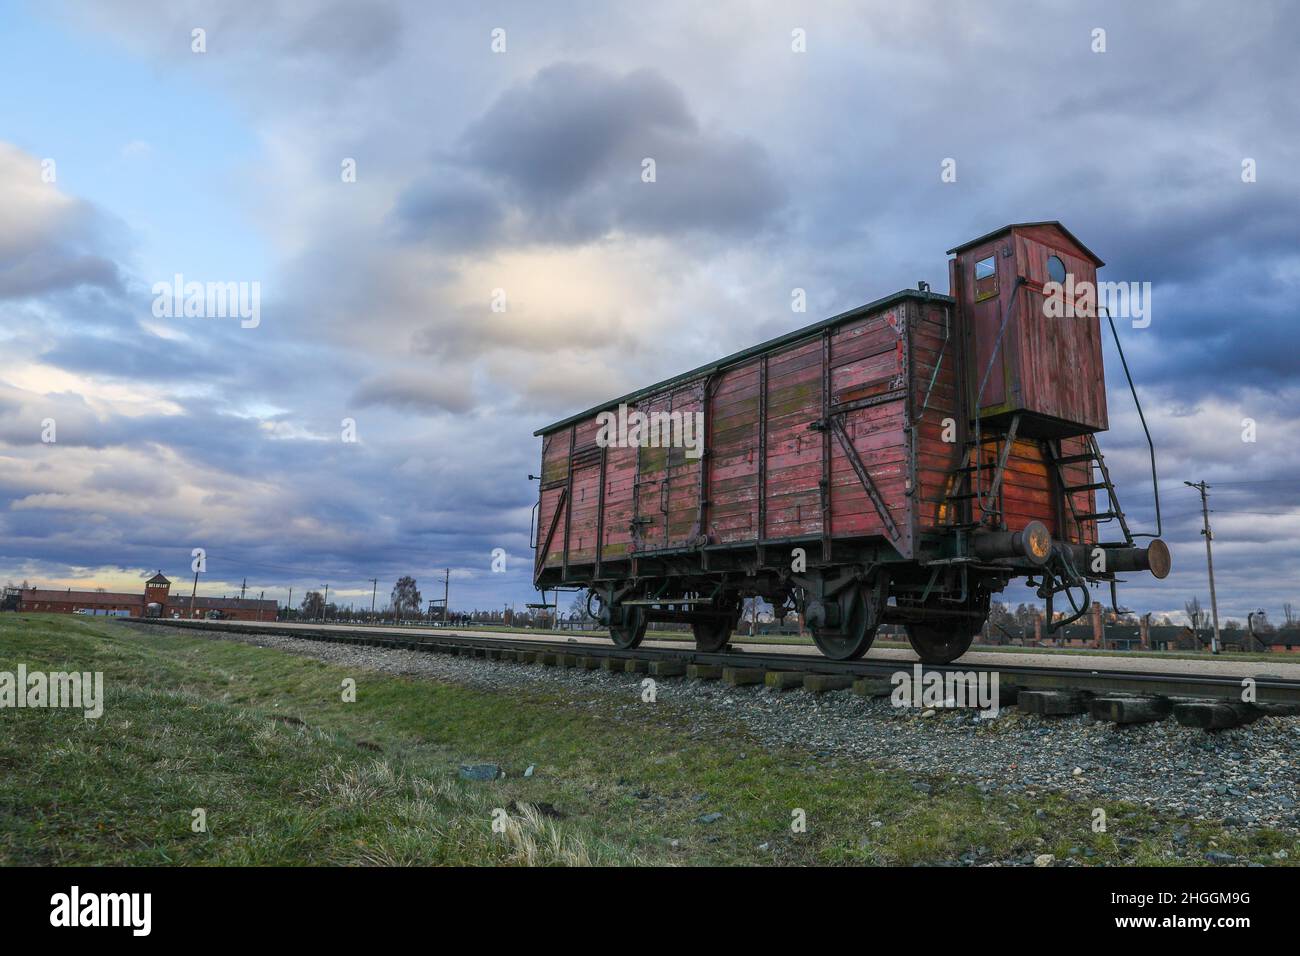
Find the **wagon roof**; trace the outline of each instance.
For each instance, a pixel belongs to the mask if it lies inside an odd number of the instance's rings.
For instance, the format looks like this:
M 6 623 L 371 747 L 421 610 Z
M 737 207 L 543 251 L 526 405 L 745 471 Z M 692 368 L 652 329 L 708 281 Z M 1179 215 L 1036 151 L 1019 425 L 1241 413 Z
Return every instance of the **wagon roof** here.
M 1054 220 L 1013 223 L 1003 226 L 984 235 L 961 244 L 948 250 L 946 254 L 951 255 L 981 244 L 1009 231 L 1017 229 L 1048 226 L 1056 228 L 1090 258 L 1099 269 L 1106 264 L 1059 221 Z
M 537 430 L 533 435 L 541 436 L 591 417 L 600 412 L 637 399 L 677 384 L 687 382 L 761 354 L 811 336 L 837 324 L 857 318 L 906 299 L 952 303 L 954 299 L 944 294 L 914 290 L 904 290 L 890 295 L 750 347 L 699 367 L 602 403 Z

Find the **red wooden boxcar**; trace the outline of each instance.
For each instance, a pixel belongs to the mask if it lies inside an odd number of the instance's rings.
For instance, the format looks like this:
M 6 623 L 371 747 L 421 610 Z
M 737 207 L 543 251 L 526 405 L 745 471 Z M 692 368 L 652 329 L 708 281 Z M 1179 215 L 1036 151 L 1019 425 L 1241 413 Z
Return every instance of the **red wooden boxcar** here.
M 905 290 L 625 396 L 537 431 L 543 440 L 534 578 L 538 588 L 587 587 L 616 644 L 635 647 L 651 620 L 690 621 L 701 650 L 725 647 L 746 595 L 800 609 L 823 653 L 842 660 L 863 654 L 883 620 L 905 623 L 913 647 L 926 661 L 945 662 L 963 654 L 987 616 L 990 597 L 1017 576 L 1036 578 L 1047 603 L 1064 591 L 1080 615 L 1089 601 L 1086 584 L 1136 569 L 1168 574 L 1169 552 L 1158 539 L 1143 549 L 1134 543 L 1093 436 L 1107 425 L 1098 315 L 1053 316 L 1045 303 L 1053 281 L 1094 282 L 1101 261 L 1057 222 L 1010 225 L 950 251 L 950 295 Z M 1114 523 L 1122 540 L 1099 544 L 1098 523 Z M 1105 492 L 1106 510 L 1098 511 L 1098 491 Z

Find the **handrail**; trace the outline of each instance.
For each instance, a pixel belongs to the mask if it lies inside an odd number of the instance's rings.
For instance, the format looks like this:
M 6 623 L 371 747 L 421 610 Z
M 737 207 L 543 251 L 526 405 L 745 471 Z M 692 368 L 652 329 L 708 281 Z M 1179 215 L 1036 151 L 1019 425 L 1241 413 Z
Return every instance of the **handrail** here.
M 1157 530 L 1154 534 L 1148 533 L 1129 533 L 1132 538 L 1140 537 L 1159 538 L 1162 531 L 1162 523 L 1159 499 L 1157 470 L 1154 446 L 1126 360 L 1113 318 L 1104 306 L 1098 306 L 1106 315 L 1121 361 L 1149 447 L 1154 499 L 1157 525 Z
M 934 369 L 918 416 L 918 420 L 923 419 L 933 391 L 951 335 L 951 316 L 945 309 L 944 330 L 944 336 L 941 348 L 936 358 Z

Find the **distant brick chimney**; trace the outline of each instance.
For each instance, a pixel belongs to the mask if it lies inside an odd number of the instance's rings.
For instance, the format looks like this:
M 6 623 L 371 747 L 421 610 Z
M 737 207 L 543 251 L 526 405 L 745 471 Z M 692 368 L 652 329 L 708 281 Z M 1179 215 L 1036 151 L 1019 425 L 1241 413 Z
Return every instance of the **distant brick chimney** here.
M 1104 628 L 1101 603 L 1094 602 L 1092 606 L 1093 648 L 1100 648 L 1104 647 Z

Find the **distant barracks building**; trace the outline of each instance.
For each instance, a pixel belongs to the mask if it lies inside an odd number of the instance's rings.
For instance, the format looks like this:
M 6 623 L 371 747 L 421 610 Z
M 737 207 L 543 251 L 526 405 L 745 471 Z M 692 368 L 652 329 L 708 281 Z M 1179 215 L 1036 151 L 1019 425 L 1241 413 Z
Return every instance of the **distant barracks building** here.
M 201 618 L 214 617 L 233 620 L 256 621 L 276 621 L 279 605 L 273 600 L 197 597 L 170 594 L 170 582 L 160 571 L 146 582 L 144 594 L 28 588 L 19 592 L 18 611 L 47 613 L 79 613 L 131 617 Z

